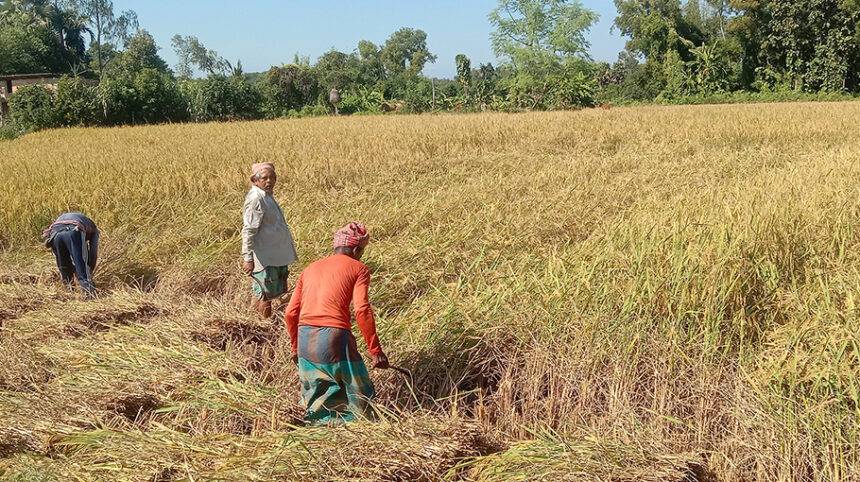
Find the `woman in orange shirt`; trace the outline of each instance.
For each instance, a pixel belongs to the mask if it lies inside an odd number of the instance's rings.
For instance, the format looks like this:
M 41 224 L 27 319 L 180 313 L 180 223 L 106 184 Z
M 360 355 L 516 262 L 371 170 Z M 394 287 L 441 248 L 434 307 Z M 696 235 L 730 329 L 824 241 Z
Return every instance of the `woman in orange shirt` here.
M 383 352 L 376 331 L 374 316 L 368 297 L 370 277 L 369 269 L 360 259 L 369 240 L 369 235 L 364 224 L 354 222 L 338 230 L 334 238 L 334 254 L 311 264 L 300 275 L 290 302 L 285 311 L 285 321 L 292 343 L 293 361 L 297 364 L 302 388 L 302 400 L 306 410 L 305 421 L 312 423 L 341 423 L 370 415 L 368 402 L 374 397 L 374 388 L 366 367 L 357 349 L 356 341 L 351 331 L 350 303 L 352 303 L 357 324 L 373 357 L 373 367 L 383 369 L 390 367 L 387 358 Z

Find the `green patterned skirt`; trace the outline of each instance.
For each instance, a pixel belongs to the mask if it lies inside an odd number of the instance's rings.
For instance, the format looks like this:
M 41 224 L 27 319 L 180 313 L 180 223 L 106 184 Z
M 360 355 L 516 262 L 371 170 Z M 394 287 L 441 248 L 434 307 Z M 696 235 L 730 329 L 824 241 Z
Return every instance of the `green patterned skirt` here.
M 373 415 L 369 404 L 375 393 L 368 371 L 357 349 L 356 341 L 351 331 L 337 328 L 308 326 L 303 325 L 298 328 L 298 370 L 301 383 L 302 403 L 306 410 L 305 421 L 314 424 L 336 424 L 352 421 L 358 418 L 369 418 Z
M 286 281 L 289 274 L 289 270 L 288 266 L 271 266 L 266 267 L 262 270 L 251 274 L 253 279 L 251 285 L 252 290 L 257 299 L 268 301 L 280 297 L 286 290 L 287 286 Z

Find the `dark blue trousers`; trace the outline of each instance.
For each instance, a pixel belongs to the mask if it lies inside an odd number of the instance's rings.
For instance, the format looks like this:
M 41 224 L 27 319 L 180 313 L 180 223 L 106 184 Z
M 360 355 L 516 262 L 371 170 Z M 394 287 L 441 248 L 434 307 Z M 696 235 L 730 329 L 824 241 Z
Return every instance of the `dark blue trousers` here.
M 88 293 L 95 293 L 91 275 L 92 267 L 89 262 L 89 251 L 85 233 L 73 228 L 62 228 L 54 237 L 51 245 L 53 253 L 56 259 L 58 268 L 64 282 L 71 284 L 74 273 L 82 290 Z

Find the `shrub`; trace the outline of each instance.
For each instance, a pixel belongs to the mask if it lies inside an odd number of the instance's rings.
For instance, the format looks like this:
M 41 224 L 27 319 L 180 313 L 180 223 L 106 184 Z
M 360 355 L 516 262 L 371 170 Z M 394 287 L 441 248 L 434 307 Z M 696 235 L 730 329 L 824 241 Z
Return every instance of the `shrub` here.
M 55 105 L 57 120 L 60 125 L 67 126 L 84 126 L 97 125 L 103 121 L 101 110 L 98 98 L 98 88 L 79 77 L 64 77 L 58 82 Z
M 291 110 L 299 110 L 306 106 L 314 103 L 322 96 L 327 96 L 327 92 L 322 89 L 315 74 L 310 68 L 297 65 L 289 65 L 282 67 L 272 67 L 266 74 L 262 82 L 261 87 L 263 102 L 262 110 L 268 118 L 284 117 Z
M 21 130 L 32 131 L 54 127 L 58 126 L 55 108 L 55 95 L 51 89 L 42 85 L 31 85 L 18 88 L 11 96 L 9 102 L 12 120 Z
M 355 92 L 348 92 L 343 94 L 339 109 L 340 113 L 346 114 L 365 113 L 381 113 L 381 106 L 385 100 L 382 93 L 363 88 Z
M 9 121 L 4 124 L 0 125 L 0 140 L 10 140 L 15 138 L 23 134 L 25 132 L 15 122 Z
M 594 105 L 594 97 L 595 85 L 594 80 L 583 72 L 567 73 L 563 72 L 544 75 L 534 75 L 524 72 L 518 72 L 510 77 L 504 78 L 500 83 L 500 89 L 508 94 L 503 98 L 496 98 L 493 104 L 493 108 L 501 111 L 520 110 L 545 110 L 577 108 Z
M 127 124 L 154 123 L 186 120 L 187 114 L 184 99 L 176 82 L 171 75 L 151 68 L 144 68 L 138 72 L 105 78 L 99 86 L 100 96 L 106 107 L 107 113 L 107 122 L 111 124 Z
M 422 77 L 412 77 L 407 80 L 403 86 L 403 99 L 405 106 L 407 112 L 419 113 L 428 111 L 434 109 L 433 96 L 433 85 L 429 79 Z
M 318 104 L 311 105 L 305 105 L 299 112 L 300 117 L 310 117 L 325 116 L 331 114 L 331 112 L 328 107 L 329 106 Z
M 196 121 L 228 121 L 256 119 L 262 117 L 261 104 L 261 94 L 258 87 L 241 76 L 233 76 L 229 77 L 214 75 L 204 80 L 196 81 L 189 81 L 183 84 L 183 91 L 187 99 L 191 118 Z

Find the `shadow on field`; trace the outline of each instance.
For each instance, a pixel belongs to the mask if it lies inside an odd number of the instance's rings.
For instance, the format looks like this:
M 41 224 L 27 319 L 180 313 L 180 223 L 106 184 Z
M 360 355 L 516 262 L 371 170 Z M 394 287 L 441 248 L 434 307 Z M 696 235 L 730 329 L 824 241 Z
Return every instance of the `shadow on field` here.
M 12 297 L 0 310 L 0 329 L 2 329 L 5 322 L 21 317 L 32 311 L 36 311 L 46 303 L 42 300 L 36 300 L 19 297 Z
M 503 370 L 503 358 L 499 350 L 473 330 L 452 330 L 437 338 L 420 350 L 402 354 L 398 361 L 412 373 L 412 380 L 393 370 L 373 371 L 372 375 L 377 386 L 378 398 L 381 403 L 403 410 L 425 409 L 447 411 L 453 407 L 467 416 L 473 416 L 481 411 L 483 402 L 498 389 Z
M 0 367 L 0 390 L 22 393 L 39 391 L 52 380 L 56 377 L 57 365 L 30 344 L 22 340 L 14 340 L 10 337 L 4 339 L 4 343 L 0 345 L 0 360 L 4 360 Z
M 16 454 L 28 452 L 37 453 L 45 453 L 47 450 L 45 444 L 36 433 L 30 430 L 17 427 L 0 427 L 0 459 L 12 456 Z
M 156 395 L 152 389 L 146 389 L 133 393 L 124 393 L 110 398 L 103 402 L 103 408 L 108 412 L 122 417 L 129 422 L 137 426 L 145 426 L 153 415 L 155 411 L 163 407 L 163 402 L 160 397 Z
M 214 318 L 202 322 L 202 329 L 193 332 L 191 338 L 203 343 L 214 350 L 231 352 L 239 360 L 246 369 L 259 375 L 264 382 L 270 383 L 278 379 L 273 371 L 277 371 L 278 365 L 290 361 L 285 357 L 280 355 L 279 345 L 284 328 L 280 324 L 266 323 L 255 323 L 247 320 L 224 318 Z M 244 382 L 244 375 L 236 374 L 232 377 Z
M 167 314 L 166 310 L 149 303 L 143 303 L 138 306 L 124 309 L 112 309 L 104 310 L 85 316 L 74 322 L 67 324 L 64 329 L 65 334 L 74 338 L 78 338 L 84 336 L 107 331 L 114 327 L 121 326 L 127 326 L 133 323 L 138 324 L 146 324 L 154 318 Z
M 121 274 L 114 275 L 121 286 L 122 285 L 134 288 L 146 292 L 152 291 L 157 285 L 160 279 L 160 276 L 156 268 L 138 263 L 129 263 L 123 267 Z

